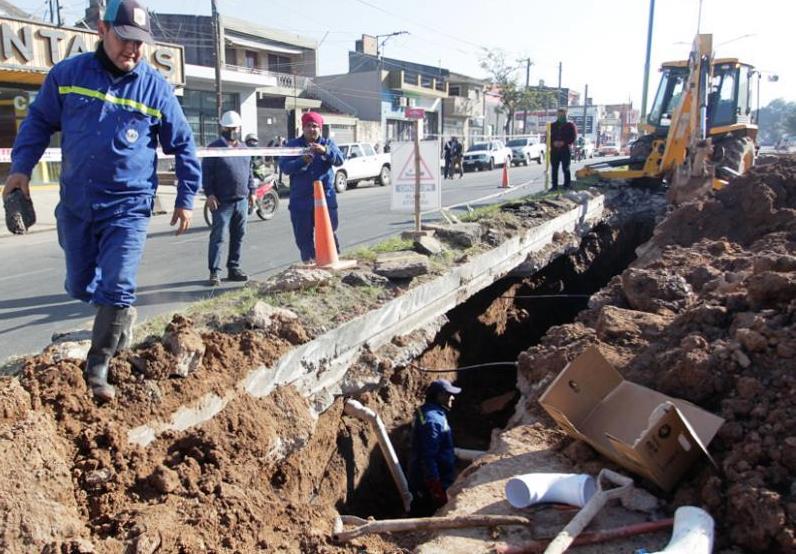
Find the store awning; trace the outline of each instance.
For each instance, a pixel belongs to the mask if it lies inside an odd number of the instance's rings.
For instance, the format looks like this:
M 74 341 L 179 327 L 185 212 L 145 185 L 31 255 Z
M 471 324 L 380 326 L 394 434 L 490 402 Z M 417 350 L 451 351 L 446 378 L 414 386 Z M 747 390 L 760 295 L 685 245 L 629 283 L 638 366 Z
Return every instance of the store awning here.
M 225 38 L 228 43 L 245 48 L 258 50 L 277 53 L 292 54 L 301 54 L 302 50 L 294 48 L 290 48 L 285 46 L 280 46 L 264 42 L 234 36 L 226 35 Z

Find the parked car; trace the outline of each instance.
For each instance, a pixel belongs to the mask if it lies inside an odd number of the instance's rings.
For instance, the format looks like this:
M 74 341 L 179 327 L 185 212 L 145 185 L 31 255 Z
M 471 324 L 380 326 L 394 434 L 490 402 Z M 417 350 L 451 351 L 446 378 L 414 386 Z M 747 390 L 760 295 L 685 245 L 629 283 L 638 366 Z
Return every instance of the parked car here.
M 497 166 L 511 163 L 512 155 L 511 149 L 505 146 L 502 141 L 496 140 L 492 141 L 474 144 L 469 147 L 463 158 L 463 166 L 465 171 L 480 169 L 493 169 Z
M 512 150 L 512 164 L 517 165 L 522 164 L 528 166 L 531 160 L 535 160 L 540 165 L 544 162 L 546 149 L 546 145 L 540 142 L 537 137 L 512 138 L 507 142 L 507 146 Z
M 375 184 L 386 186 L 390 185 L 391 173 L 391 154 L 378 154 L 372 145 L 367 143 L 349 143 L 338 145 L 345 160 L 342 166 L 335 168 L 335 177 L 334 184 L 337 192 L 342 193 L 348 188 L 356 188 L 361 180 L 374 180 Z
M 598 149 L 598 154 L 601 156 L 616 156 L 620 155 L 621 150 L 619 145 L 611 143 L 607 143 L 601 145 Z

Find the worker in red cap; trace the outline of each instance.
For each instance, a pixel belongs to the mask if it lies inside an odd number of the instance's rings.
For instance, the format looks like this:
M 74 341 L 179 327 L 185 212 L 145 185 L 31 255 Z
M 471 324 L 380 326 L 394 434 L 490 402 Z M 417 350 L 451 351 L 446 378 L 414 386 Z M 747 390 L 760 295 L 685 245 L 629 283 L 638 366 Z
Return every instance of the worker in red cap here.
M 308 112 L 302 115 L 302 136 L 289 141 L 286 146 L 305 148 L 305 155 L 279 158 L 279 168 L 290 177 L 290 194 L 289 207 L 295 240 L 300 252 L 302 262 L 309 263 L 315 259 L 314 235 L 314 195 L 313 182 L 320 179 L 324 188 L 330 218 L 338 251 L 339 245 L 337 236 L 338 218 L 333 166 L 341 166 L 344 161 L 343 155 L 332 139 L 322 137 L 323 117 L 315 112 Z

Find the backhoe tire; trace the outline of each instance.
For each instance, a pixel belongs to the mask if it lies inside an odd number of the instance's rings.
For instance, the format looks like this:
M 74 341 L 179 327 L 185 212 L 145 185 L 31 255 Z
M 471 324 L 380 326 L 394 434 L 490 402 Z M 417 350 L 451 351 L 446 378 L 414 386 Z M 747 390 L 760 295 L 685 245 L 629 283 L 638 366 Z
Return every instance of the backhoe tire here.
M 729 136 L 725 138 L 714 139 L 714 148 L 713 161 L 715 165 L 716 178 L 727 179 L 731 178 L 731 174 L 720 170 L 725 167 L 732 171 L 743 175 L 747 173 L 755 163 L 755 148 L 753 140 L 748 137 Z

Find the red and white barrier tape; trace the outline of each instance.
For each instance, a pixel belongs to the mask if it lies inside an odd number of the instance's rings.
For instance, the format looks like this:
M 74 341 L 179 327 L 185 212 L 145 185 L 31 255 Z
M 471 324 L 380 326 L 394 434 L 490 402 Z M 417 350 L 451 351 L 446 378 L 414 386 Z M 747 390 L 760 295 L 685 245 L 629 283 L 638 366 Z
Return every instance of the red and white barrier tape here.
M 212 157 L 237 157 L 260 156 L 272 157 L 281 156 L 296 156 L 303 155 L 306 149 L 299 147 L 263 147 L 261 148 L 197 148 L 197 155 L 199 158 Z M 47 148 L 41 158 L 40 162 L 59 162 L 62 160 L 60 148 Z M 0 163 L 10 163 L 12 148 L 0 148 Z M 175 155 L 168 155 L 158 149 L 157 154 L 159 159 L 173 159 Z

